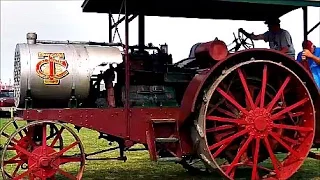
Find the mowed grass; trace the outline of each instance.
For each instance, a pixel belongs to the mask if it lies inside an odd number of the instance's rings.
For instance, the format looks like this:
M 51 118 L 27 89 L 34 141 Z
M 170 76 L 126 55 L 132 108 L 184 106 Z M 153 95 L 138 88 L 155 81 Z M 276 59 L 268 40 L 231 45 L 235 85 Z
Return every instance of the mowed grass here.
M 86 161 L 85 171 L 83 177 L 84 180 L 116 180 L 139 179 L 144 179 L 148 180 L 155 179 L 160 179 L 191 180 L 205 180 L 214 179 L 216 180 L 223 179 L 219 174 L 205 175 L 192 175 L 186 172 L 181 165 L 170 162 L 154 162 L 150 161 L 148 151 L 139 151 L 137 152 L 127 152 L 126 155 L 128 159 L 126 162 L 120 161 L 107 161 L 103 160 L 99 161 Z M 82 141 L 86 153 L 94 152 L 108 148 L 110 146 L 106 140 L 102 139 L 98 139 L 99 133 L 82 127 L 78 135 Z M 291 179 L 307 179 L 320 180 L 320 161 L 308 158 L 300 169 Z M 118 151 L 114 151 L 106 153 L 94 157 L 118 157 L 119 155 Z M 64 140 L 66 144 L 73 142 L 71 136 L 66 135 Z M 66 168 L 75 174 L 77 166 L 71 166 Z M 7 122 L 7 119 L 0 119 L 0 128 Z M 59 177 L 56 179 L 67 179 L 63 177 Z M 238 179 L 248 179 L 247 177 Z M 14 129 L 10 129 L 11 133 Z M 142 147 L 137 145 L 134 147 Z

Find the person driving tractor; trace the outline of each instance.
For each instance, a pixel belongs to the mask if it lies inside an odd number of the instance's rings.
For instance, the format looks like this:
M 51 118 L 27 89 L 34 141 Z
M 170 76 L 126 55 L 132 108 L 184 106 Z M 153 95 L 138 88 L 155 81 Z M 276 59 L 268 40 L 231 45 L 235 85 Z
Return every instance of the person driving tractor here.
M 295 51 L 294 47 L 290 33 L 286 30 L 282 29 L 280 26 L 280 20 L 277 18 L 271 18 L 264 22 L 268 27 L 268 31 L 262 34 L 256 35 L 252 33 L 250 34 L 241 28 L 240 27 L 239 32 L 241 32 L 246 36 L 254 40 L 264 40 L 265 42 L 269 42 L 269 46 L 271 50 L 272 49 L 280 51 L 294 58 L 295 58 Z
M 319 89 L 320 87 L 320 48 L 317 48 L 311 41 L 307 40 L 302 43 L 303 51 L 299 53 L 297 57 L 297 61 L 301 63 L 306 60 L 310 68 L 310 70 Z

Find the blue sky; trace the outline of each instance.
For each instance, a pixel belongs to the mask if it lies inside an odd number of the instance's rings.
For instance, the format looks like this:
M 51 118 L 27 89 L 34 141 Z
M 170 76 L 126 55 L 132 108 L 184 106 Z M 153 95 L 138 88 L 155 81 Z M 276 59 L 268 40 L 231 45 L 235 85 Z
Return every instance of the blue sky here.
M 13 79 L 13 65 L 15 45 L 18 43 L 26 43 L 26 32 L 36 32 L 40 40 L 59 40 L 92 41 L 108 41 L 108 14 L 82 13 L 81 5 L 83 1 L 1 1 L 1 81 L 8 82 L 10 78 Z M 241 27 L 249 32 L 262 33 L 266 31 L 266 26 L 261 22 L 230 21 L 226 20 L 207 20 L 176 18 L 152 17 L 146 17 L 146 43 L 152 42 L 155 45 L 167 43 L 169 47 L 169 53 L 173 54 L 174 62 L 178 61 L 188 56 L 191 46 L 196 43 L 210 41 L 217 37 L 228 44 L 232 42 L 233 38 L 233 32 L 237 32 L 237 29 Z M 281 18 L 282 24 L 280 25 L 291 33 L 296 51 L 301 51 L 301 43 L 303 39 L 303 31 L 302 10 L 300 9 L 289 13 Z M 320 21 L 320 8 L 309 7 L 309 28 Z M 130 25 L 130 44 L 136 44 L 138 39 L 137 34 L 138 27 L 136 19 Z M 319 27 L 308 37 L 318 46 L 320 46 L 320 27 Z M 268 47 L 267 43 L 255 41 L 256 47 Z M 124 23 L 118 27 L 124 40 Z

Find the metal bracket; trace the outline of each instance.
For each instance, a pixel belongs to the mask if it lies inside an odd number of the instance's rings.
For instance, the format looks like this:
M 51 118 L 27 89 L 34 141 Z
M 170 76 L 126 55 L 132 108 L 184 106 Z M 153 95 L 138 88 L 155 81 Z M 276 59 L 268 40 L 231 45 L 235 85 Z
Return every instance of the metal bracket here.
M 307 33 L 307 35 L 314 31 L 320 24 L 320 20 L 316 25 L 311 28 Z
M 109 21 L 113 21 L 111 22 L 109 22 L 109 43 L 115 42 L 114 41 L 116 34 L 118 35 L 121 45 L 122 43 L 123 45 L 122 40 L 119 32 L 118 25 L 120 24 L 125 20 L 125 16 L 124 16 L 121 18 L 120 19 L 120 14 L 118 14 L 118 18 L 116 22 L 112 14 L 110 12 L 109 14 Z M 132 16 L 128 18 L 128 22 L 130 22 L 135 19 L 138 15 L 130 15 Z M 113 29 L 115 29 L 114 34 L 113 31 L 112 33 Z M 122 8 L 121 6 L 120 13 Z

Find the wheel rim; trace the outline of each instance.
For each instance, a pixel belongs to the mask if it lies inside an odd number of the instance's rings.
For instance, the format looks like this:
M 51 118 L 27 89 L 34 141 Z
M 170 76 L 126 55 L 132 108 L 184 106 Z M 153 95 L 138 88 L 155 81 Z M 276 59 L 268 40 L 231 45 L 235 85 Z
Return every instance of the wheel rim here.
M 312 144 L 315 132 L 315 111 L 311 97 L 306 87 L 296 74 L 280 64 L 271 61 L 263 60 L 251 60 L 237 65 L 223 72 L 221 76 L 209 87 L 205 95 L 203 104 L 200 109 L 199 117 L 196 123 L 198 134 L 201 138 L 198 151 L 203 160 L 210 168 L 219 170 L 223 175 L 229 179 L 233 179 L 237 176 L 236 169 L 238 170 L 240 166 L 249 166 L 251 169 L 251 179 L 268 178 L 287 179 L 293 175 L 300 167 L 307 156 Z M 217 104 L 219 97 L 224 99 L 232 105 L 234 110 L 238 110 L 240 113 L 230 110 L 225 111 L 219 114 L 215 111 L 208 114 L 210 104 Z M 254 95 L 250 90 L 249 85 L 253 85 L 249 80 L 248 76 L 261 77 L 261 90 L 258 95 Z M 231 78 L 237 76 L 236 80 L 241 83 L 242 92 L 236 91 L 231 87 L 228 93 L 225 89 L 224 83 L 231 82 Z M 274 152 L 283 152 L 287 157 L 282 160 L 275 156 Z M 272 94 L 272 91 L 268 90 L 269 83 L 277 87 L 277 91 Z M 259 165 L 269 158 L 272 169 L 265 165 Z M 215 139 L 218 133 L 221 136 L 219 140 Z M 266 92 L 271 93 L 268 98 Z M 267 153 L 267 157 L 261 156 Z M 228 157 L 227 153 L 232 153 Z
M 68 127 L 63 124 L 49 121 L 42 121 L 40 122 L 32 122 L 20 128 L 14 133 L 11 135 L 3 149 L 3 153 L 1 159 L 2 175 L 4 179 L 21 179 L 25 177 L 32 179 L 41 178 L 39 179 L 55 178 L 55 175 L 59 173 L 69 179 L 81 179 L 84 170 L 85 156 L 82 143 L 77 135 Z M 76 140 L 62 148 L 60 146 L 56 147 L 55 146 L 59 140 L 60 141 L 63 132 L 72 134 L 68 137 L 72 137 Z M 73 174 L 64 169 L 64 165 L 69 163 L 79 163 L 75 166 L 79 166 L 75 176 L 73 172 Z M 53 140 L 49 143 L 48 139 L 48 135 L 52 137 L 52 134 L 48 134 L 48 130 L 47 127 L 51 127 L 52 125 L 61 127 L 57 133 L 53 136 Z M 17 141 L 15 140 L 19 133 L 28 129 L 26 136 Z M 75 151 L 75 146 L 80 153 L 72 155 L 66 155 L 71 149 L 73 154 Z M 11 149 L 16 153 L 9 152 Z M 20 141 L 28 143 L 20 143 Z M 23 141 L 21 140 L 29 140 L 27 141 Z M 66 168 L 70 170 L 70 167 Z M 24 168 L 21 166 L 24 165 Z

